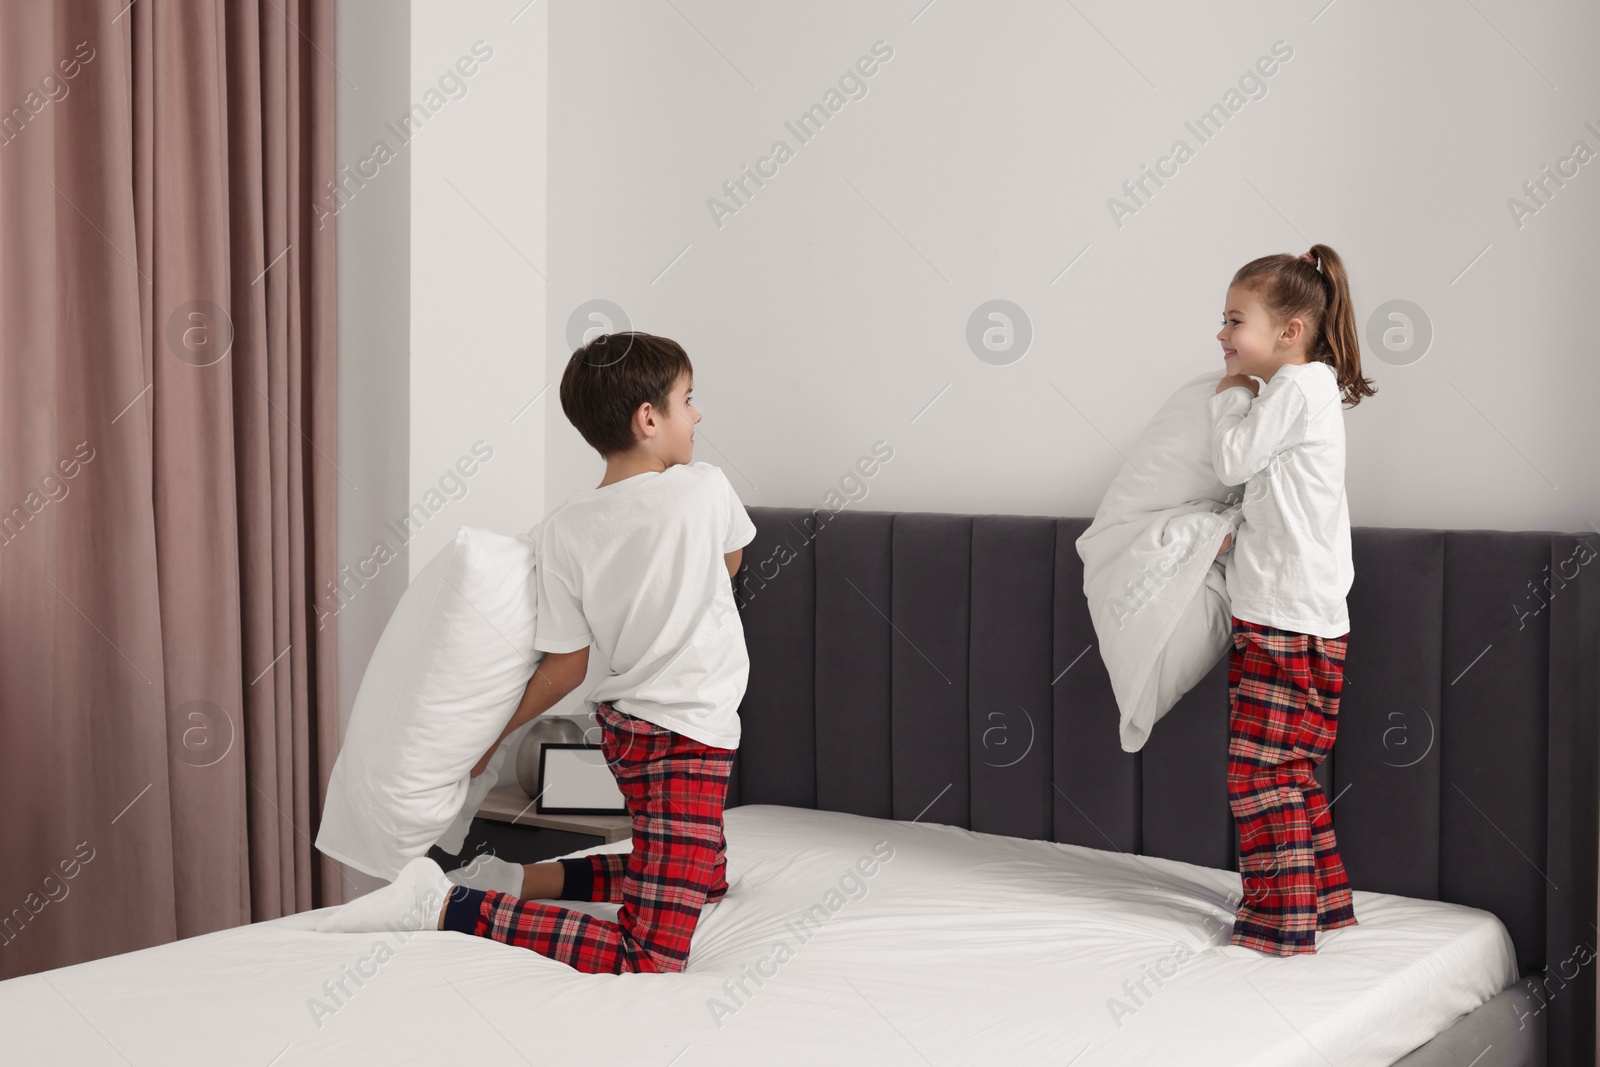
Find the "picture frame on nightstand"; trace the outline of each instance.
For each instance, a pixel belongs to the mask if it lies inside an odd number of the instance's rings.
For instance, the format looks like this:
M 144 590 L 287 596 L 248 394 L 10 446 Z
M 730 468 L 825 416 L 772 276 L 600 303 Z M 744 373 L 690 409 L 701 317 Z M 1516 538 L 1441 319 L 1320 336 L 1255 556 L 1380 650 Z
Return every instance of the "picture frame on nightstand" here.
M 625 801 L 598 745 L 578 743 L 544 743 L 539 752 L 538 783 L 535 810 L 542 815 L 623 815 L 627 813 Z

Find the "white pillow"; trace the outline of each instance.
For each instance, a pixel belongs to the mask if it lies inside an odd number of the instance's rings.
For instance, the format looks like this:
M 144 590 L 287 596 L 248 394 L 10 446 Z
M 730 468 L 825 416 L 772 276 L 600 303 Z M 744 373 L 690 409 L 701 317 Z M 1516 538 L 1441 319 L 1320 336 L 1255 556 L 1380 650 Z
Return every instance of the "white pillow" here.
M 1231 605 L 1225 587 L 1223 565 L 1215 557 L 1223 539 L 1240 525 L 1241 488 L 1222 485 L 1210 460 L 1210 399 L 1222 374 L 1208 370 L 1180 387 L 1140 433 L 1089 527 L 1076 543 L 1084 568 L 1084 591 L 1120 712 L 1120 741 L 1125 752 L 1141 749 L 1155 723 L 1214 666 L 1229 642 Z
M 403 594 L 372 655 L 354 703 L 343 743 L 330 777 L 326 805 L 315 845 L 327 856 L 377 877 L 393 879 L 410 859 L 423 854 L 443 836 L 463 836 L 472 814 L 465 810 L 473 796 L 479 804 L 494 778 L 469 779 L 469 772 L 511 718 L 542 654 L 533 649 L 536 607 L 534 584 L 538 526 L 526 534 L 512 537 L 466 527 L 426 565 Z M 508 758 L 510 737 L 490 765 L 496 775 Z
M 442 832 L 435 844 L 446 853 L 456 855 L 461 852 L 472 821 L 486 799 L 488 793 L 498 782 L 502 775 L 515 779 L 515 759 L 522 740 L 537 719 L 520 728 L 504 740 L 482 774 L 470 780 L 465 798 L 460 809 L 449 827 Z M 537 653 L 541 659 L 544 653 Z

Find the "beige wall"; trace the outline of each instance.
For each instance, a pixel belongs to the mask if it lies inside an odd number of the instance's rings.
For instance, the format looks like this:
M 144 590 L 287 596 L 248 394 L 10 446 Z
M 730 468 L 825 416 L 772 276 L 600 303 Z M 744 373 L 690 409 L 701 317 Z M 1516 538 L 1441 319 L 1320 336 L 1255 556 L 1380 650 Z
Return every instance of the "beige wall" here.
M 1586 314 L 1598 281 L 1592 238 L 1600 229 L 1600 160 L 1586 165 L 1519 229 L 1506 202 L 1581 139 L 1600 152 L 1600 95 L 1587 44 L 1600 28 L 1593 8 L 1571 3 L 1449 9 L 1409 5 L 1145 4 L 843 0 L 805 5 L 702 0 L 674 5 L 607 1 L 551 6 L 549 368 L 565 361 L 564 321 L 584 301 L 604 297 L 625 308 L 635 326 L 682 340 L 695 362 L 703 432 L 696 456 L 724 466 L 747 504 L 813 506 L 878 439 L 895 449 L 856 507 L 1091 516 L 1140 425 L 1178 382 L 1221 365 L 1215 335 L 1229 275 L 1254 256 L 1329 243 L 1349 264 L 1374 396 L 1347 414 L 1349 511 L 1355 525 L 1582 530 L 1600 519 L 1599 371 Z M 1016 302 L 1033 324 L 1031 349 L 1009 366 L 980 361 L 965 340 L 969 315 L 994 297 Z M 1431 350 L 1409 367 L 1380 361 L 1367 320 L 1392 299 L 1420 305 L 1434 329 Z M 806 144 L 785 128 L 881 39 L 895 52 Z M 598 480 L 599 462 L 561 418 L 549 420 L 548 504 Z M 781 138 L 795 153 L 719 227 L 706 203 Z M 1194 153 L 1119 226 L 1107 204 L 1182 138 Z M 1188 128 L 1264 57 L 1272 72 L 1204 144 Z

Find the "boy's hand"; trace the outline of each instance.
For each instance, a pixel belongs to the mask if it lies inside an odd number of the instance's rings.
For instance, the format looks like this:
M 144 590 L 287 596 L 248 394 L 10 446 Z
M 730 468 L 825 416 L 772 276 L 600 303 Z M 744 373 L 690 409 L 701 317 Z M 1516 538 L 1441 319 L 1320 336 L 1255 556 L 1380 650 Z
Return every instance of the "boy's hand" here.
M 581 684 L 586 677 L 589 655 L 589 646 L 572 652 L 545 654 L 526 685 L 523 695 L 516 710 L 495 741 L 470 772 L 470 777 L 475 778 L 481 775 L 499 747 L 509 735 L 556 704 Z
M 1217 393 L 1234 386 L 1243 386 L 1249 388 L 1253 395 L 1259 395 L 1259 386 L 1255 379 L 1248 375 L 1241 374 L 1225 375 L 1219 381 L 1215 391 Z
M 1232 536 L 1230 532 L 1225 537 L 1217 553 L 1219 559 L 1223 554 L 1227 552 L 1231 545 Z

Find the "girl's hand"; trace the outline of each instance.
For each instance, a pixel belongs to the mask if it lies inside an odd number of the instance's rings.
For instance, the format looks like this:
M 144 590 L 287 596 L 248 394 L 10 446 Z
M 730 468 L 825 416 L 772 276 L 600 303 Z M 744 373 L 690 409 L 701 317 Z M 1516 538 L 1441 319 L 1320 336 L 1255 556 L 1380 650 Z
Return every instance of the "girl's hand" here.
M 1230 532 L 1225 537 L 1218 551 L 1217 556 L 1219 558 L 1228 551 L 1231 545 L 1231 540 L 1232 536 Z
M 1248 375 L 1238 374 L 1224 376 L 1220 379 L 1215 391 L 1217 393 L 1234 386 L 1243 386 L 1249 388 L 1253 395 L 1259 395 L 1259 386 L 1256 380 Z
M 499 746 L 498 742 L 490 748 L 472 769 L 469 776 L 471 778 L 475 778 L 481 775 L 487 768 Z

